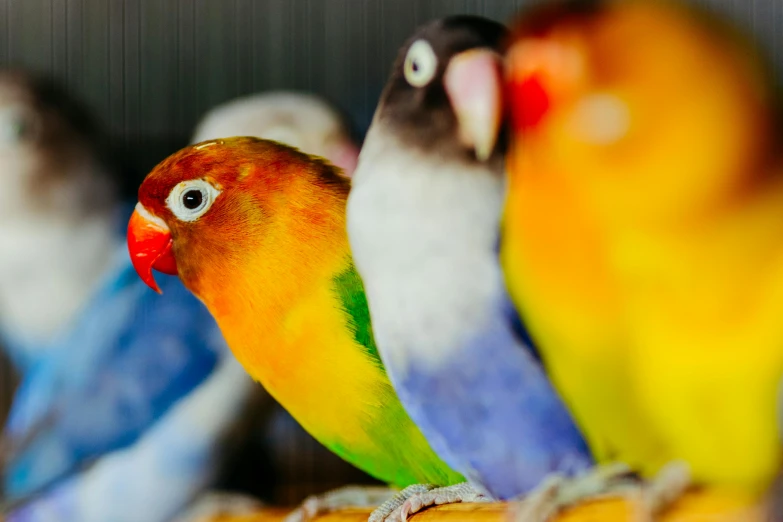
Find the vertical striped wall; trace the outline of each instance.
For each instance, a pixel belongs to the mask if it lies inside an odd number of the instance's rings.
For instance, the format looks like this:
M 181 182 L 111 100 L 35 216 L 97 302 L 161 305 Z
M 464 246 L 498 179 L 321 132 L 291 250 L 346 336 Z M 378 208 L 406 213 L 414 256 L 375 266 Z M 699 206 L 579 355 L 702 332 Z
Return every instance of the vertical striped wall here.
M 456 12 L 475 13 L 505 21 L 527 1 L 521 0 L 0 0 L 0 65 L 23 65 L 55 74 L 90 103 L 133 165 L 143 173 L 178 145 L 184 144 L 196 120 L 210 107 L 233 97 L 261 90 L 285 88 L 317 91 L 348 111 L 360 132 L 366 129 L 395 52 L 416 25 L 435 17 Z M 783 26 L 783 3 L 779 0 L 698 0 L 725 12 L 756 33 L 778 63 L 783 41 L 774 28 Z

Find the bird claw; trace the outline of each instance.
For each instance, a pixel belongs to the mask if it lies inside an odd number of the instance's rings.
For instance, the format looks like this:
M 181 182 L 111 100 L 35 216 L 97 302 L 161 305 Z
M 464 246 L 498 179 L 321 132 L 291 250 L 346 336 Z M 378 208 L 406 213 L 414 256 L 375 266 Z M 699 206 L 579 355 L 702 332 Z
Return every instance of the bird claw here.
M 639 518 L 641 520 L 652 520 L 654 516 L 668 508 L 684 494 L 691 484 L 691 478 L 689 466 L 683 462 L 676 461 L 669 463 L 662 467 L 655 477 L 640 488 L 641 501 L 639 503 L 641 512 Z
M 373 512 L 368 522 L 406 522 L 409 516 L 418 512 L 429 506 L 461 502 L 490 502 L 494 500 L 477 490 L 468 483 L 465 482 L 443 487 L 437 487 L 433 485 L 418 485 L 410 486 L 402 491 L 385 505 L 380 507 Z
M 650 481 L 643 481 L 634 474 L 628 466 L 618 463 L 597 467 L 582 475 L 570 478 L 557 474 L 553 474 L 545 478 L 543 482 L 524 498 L 511 506 L 511 519 L 517 522 L 546 522 L 566 508 L 571 507 L 583 501 L 612 497 L 623 497 L 638 507 L 634 520 L 645 521 L 653 520 L 654 516 L 668 507 L 682 495 L 690 484 L 690 476 L 687 466 L 681 463 L 674 462 L 664 466 L 655 478 Z
M 348 507 L 373 507 L 384 504 L 397 495 L 396 491 L 388 487 L 366 486 L 345 486 L 320 495 L 314 495 L 306 498 L 298 508 L 285 517 L 284 522 L 305 522 L 314 518 L 319 515 Z
M 400 491 L 391 498 L 387 500 L 373 511 L 369 517 L 368 522 L 387 522 L 393 513 L 397 512 L 402 505 L 410 498 L 415 495 L 424 493 L 437 488 L 437 486 L 430 484 L 415 484 L 407 487 Z

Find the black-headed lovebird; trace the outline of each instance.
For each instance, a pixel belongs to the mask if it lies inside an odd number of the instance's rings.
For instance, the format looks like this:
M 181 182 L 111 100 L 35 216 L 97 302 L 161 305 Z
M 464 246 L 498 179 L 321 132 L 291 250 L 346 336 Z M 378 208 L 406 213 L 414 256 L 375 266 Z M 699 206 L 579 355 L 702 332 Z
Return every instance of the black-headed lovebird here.
M 505 500 L 527 494 L 556 474 L 572 475 L 591 468 L 592 460 L 586 444 L 522 330 L 506 289 L 497 249 L 505 186 L 504 168 L 505 136 L 502 127 L 503 88 L 500 49 L 508 32 L 503 25 L 479 16 L 456 16 L 435 20 L 417 30 L 400 50 L 363 146 L 348 203 L 348 230 L 356 265 L 365 284 L 379 351 L 402 402 L 439 454 L 467 477 L 477 490 Z M 439 503 L 446 492 L 432 492 L 424 496 L 426 503 Z M 422 500 L 421 496 L 408 501 L 401 511 Z

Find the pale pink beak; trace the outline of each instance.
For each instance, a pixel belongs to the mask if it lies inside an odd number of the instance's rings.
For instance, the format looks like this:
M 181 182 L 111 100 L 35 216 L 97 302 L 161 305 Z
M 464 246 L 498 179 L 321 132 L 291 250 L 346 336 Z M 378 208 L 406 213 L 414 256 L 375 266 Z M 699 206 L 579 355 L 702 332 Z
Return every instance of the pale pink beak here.
M 502 63 L 500 56 L 493 50 L 484 48 L 465 51 L 451 58 L 444 76 L 444 86 L 458 121 L 460 139 L 464 146 L 474 148 L 477 159 L 484 161 L 490 157 L 497 141 L 503 117 L 503 86 Z

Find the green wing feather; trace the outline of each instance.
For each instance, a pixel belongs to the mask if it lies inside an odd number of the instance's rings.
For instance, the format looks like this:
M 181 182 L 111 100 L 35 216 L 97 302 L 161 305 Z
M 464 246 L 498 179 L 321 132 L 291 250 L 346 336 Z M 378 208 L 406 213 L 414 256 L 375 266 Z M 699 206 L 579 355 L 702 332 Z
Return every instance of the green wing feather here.
M 351 262 L 346 269 L 335 277 L 335 287 L 343 307 L 349 318 L 349 327 L 353 332 L 355 341 L 365 349 L 368 356 L 382 365 L 373 334 L 370 317 L 368 304 L 362 281 L 353 264 Z
M 367 431 L 376 442 L 377 450 L 374 455 L 359 455 L 350 448 L 338 443 L 328 445 L 332 451 L 377 477 L 399 487 L 404 487 L 417 483 L 431 483 L 439 485 L 447 485 L 463 482 L 464 477 L 452 469 L 435 454 L 422 434 L 405 411 L 385 373 L 373 335 L 368 304 L 362 281 L 353 264 L 349 262 L 347 268 L 334 278 L 335 290 L 346 313 L 348 328 L 353 332 L 354 340 L 377 365 L 384 378 L 379 384 L 378 392 L 384 406 L 368 419 Z

